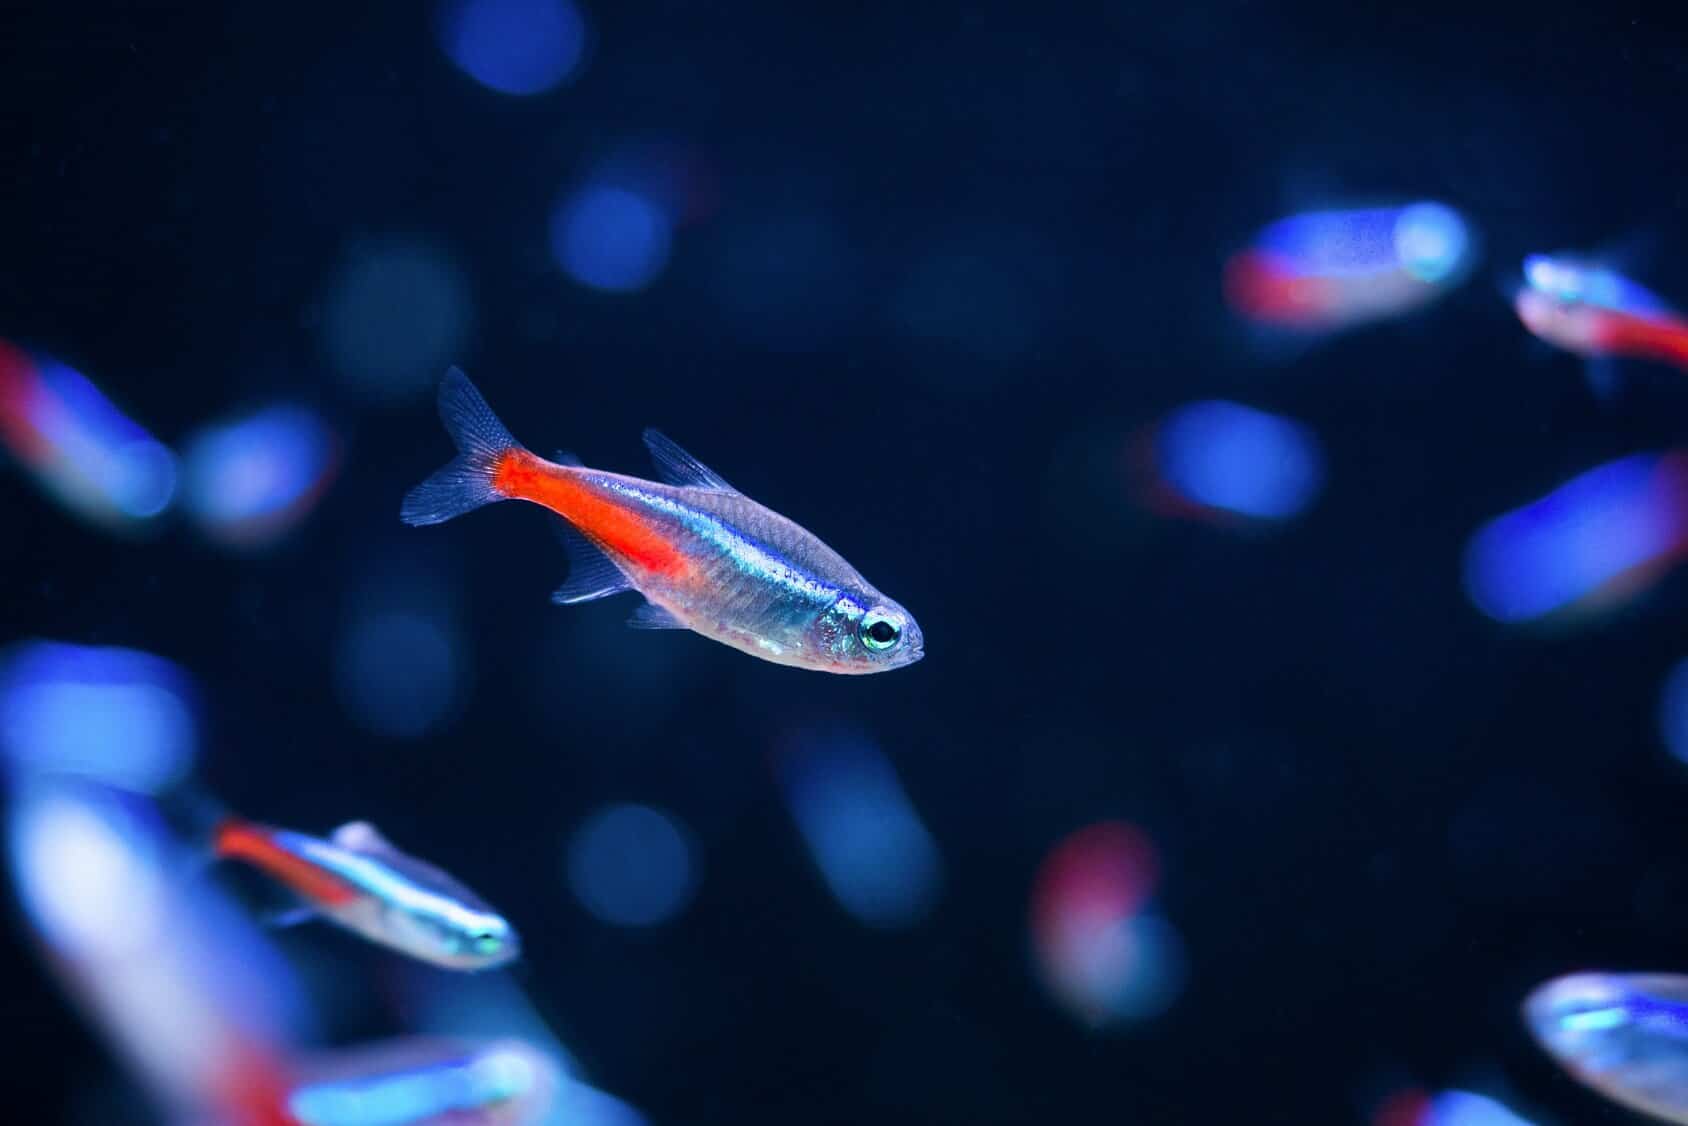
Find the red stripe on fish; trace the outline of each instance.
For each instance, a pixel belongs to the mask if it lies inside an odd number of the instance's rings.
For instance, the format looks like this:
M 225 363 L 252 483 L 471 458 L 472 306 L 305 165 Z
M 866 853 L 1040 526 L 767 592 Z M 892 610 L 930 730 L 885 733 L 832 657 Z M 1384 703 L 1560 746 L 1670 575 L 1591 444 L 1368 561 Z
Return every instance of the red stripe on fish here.
M 692 565 L 680 549 L 634 508 L 586 482 L 578 470 L 549 462 L 517 446 L 500 455 L 493 473 L 493 489 L 505 496 L 538 504 L 565 518 L 599 547 L 651 573 L 677 579 L 689 571 Z
M 330 907 L 343 905 L 357 899 L 359 894 L 354 887 L 306 859 L 296 855 L 276 842 L 267 828 L 231 818 L 221 823 L 213 833 L 213 849 L 218 857 L 244 861 L 277 878 L 309 901 Z

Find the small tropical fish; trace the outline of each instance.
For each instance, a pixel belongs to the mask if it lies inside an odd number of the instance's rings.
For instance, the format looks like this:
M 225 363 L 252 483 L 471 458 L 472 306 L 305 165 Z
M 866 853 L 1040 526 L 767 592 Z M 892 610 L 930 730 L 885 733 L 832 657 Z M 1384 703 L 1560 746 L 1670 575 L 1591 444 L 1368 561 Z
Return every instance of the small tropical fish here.
M 567 605 L 637 589 L 648 601 L 629 621 L 637 629 L 685 628 L 774 663 L 845 674 L 874 673 L 910 664 L 924 655 L 921 631 L 906 610 L 880 593 L 840 556 L 803 528 L 744 496 L 658 431 L 643 434 L 664 483 L 543 460 L 517 444 L 463 373 L 453 367 L 440 386 L 439 411 L 460 455 L 405 497 L 400 517 L 410 525 L 436 524 L 494 501 L 521 498 L 561 515 L 570 527 L 571 572 L 552 600 Z
M 1463 278 L 1474 255 L 1472 234 L 1465 220 L 1448 206 L 1422 200 L 1405 206 L 1305 212 L 1278 220 L 1260 231 L 1251 245 L 1233 256 L 1226 265 L 1224 280 L 1227 299 L 1238 313 L 1252 322 L 1305 333 L 1325 333 L 1403 315 L 1444 294 Z
M 306 1073 L 287 1099 L 288 1110 L 301 1126 L 484 1126 L 525 1126 L 543 1121 L 553 1107 L 563 1079 L 557 1063 L 532 1045 L 516 1040 L 475 1043 L 409 1038 L 340 1050 L 304 1068 Z
M 447 969 L 478 970 L 500 966 L 518 957 L 519 941 L 510 925 L 459 883 L 433 867 L 397 851 L 367 822 L 352 822 L 337 829 L 328 840 L 230 818 L 221 822 L 213 834 L 213 851 L 218 857 L 246 861 L 289 887 L 301 897 L 309 909 L 374 942 Z
M 1539 1045 L 1580 1082 L 1616 1102 L 1670 1122 L 1688 1124 L 1688 975 L 1588 973 L 1572 974 L 1549 981 L 1532 992 L 1523 1005 L 1524 1023 Z
M 1569 256 L 1532 255 L 1524 260 L 1523 283 L 1514 297 L 1514 308 L 1520 320 L 1532 334 L 1563 349 L 1585 357 L 1620 356 L 1665 362 L 1688 370 L 1688 321 L 1645 288 L 1605 267 Z

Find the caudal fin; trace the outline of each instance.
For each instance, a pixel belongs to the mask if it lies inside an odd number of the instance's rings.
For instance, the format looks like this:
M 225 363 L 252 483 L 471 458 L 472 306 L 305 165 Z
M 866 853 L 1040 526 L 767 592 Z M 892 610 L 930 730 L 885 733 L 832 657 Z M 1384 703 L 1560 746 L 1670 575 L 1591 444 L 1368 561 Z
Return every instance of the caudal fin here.
M 401 508 L 401 520 L 412 526 L 436 524 L 506 497 L 494 488 L 494 479 L 501 457 L 520 447 L 461 369 L 451 367 L 439 386 L 438 399 L 439 414 L 460 455 L 407 494 Z

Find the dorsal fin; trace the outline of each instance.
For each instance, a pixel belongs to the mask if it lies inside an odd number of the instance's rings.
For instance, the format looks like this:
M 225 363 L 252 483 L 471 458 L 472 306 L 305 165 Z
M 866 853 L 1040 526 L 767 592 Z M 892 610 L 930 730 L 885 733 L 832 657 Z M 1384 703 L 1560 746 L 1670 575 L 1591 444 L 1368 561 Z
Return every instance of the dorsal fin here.
M 376 854 L 393 851 L 392 846 L 370 822 L 360 820 L 346 823 L 334 830 L 330 838 L 332 843 L 351 852 L 363 854 Z
M 578 455 L 568 450 L 559 449 L 553 452 L 552 460 L 555 464 L 576 467 L 584 466 Z
M 646 428 L 643 433 L 643 439 L 654 461 L 660 478 L 667 483 L 679 486 L 702 488 L 731 493 L 738 492 L 730 484 L 661 432 L 653 428 Z

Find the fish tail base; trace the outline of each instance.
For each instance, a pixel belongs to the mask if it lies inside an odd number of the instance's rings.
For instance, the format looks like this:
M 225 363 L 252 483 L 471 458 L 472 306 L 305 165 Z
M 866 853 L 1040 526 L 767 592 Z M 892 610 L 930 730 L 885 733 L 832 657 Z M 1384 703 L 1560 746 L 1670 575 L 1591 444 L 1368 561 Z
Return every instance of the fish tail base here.
M 438 405 L 441 419 L 459 451 L 458 456 L 407 494 L 401 508 L 401 520 L 412 526 L 437 524 L 511 495 L 498 487 L 501 471 L 511 456 L 524 452 L 463 372 L 453 366 L 440 385 Z

